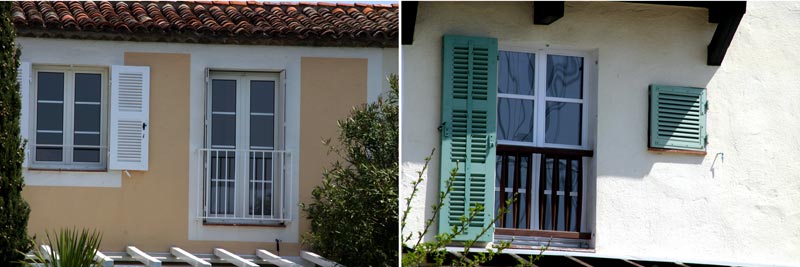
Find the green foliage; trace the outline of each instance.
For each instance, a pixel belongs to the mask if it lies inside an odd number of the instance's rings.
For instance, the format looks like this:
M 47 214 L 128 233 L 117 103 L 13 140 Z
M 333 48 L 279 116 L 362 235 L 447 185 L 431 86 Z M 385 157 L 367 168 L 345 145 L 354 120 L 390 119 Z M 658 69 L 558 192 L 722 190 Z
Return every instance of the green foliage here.
M 96 252 L 99 247 L 101 240 L 101 234 L 96 231 L 90 231 L 86 229 L 80 231 L 74 229 L 62 229 L 57 233 L 54 232 L 55 240 L 51 239 L 50 232 L 47 233 L 47 244 L 51 249 L 48 254 L 40 250 L 35 250 L 32 262 L 26 264 L 31 267 L 35 266 L 54 267 L 87 267 L 93 264 L 99 265 L 100 262 L 94 259 Z
M 303 240 L 311 249 L 325 257 L 347 266 L 397 266 L 398 224 L 398 115 L 397 96 L 398 90 L 397 77 L 393 74 L 389 79 L 392 89 L 386 98 L 380 98 L 377 102 L 354 107 L 348 118 L 338 121 L 339 135 L 337 144 L 326 141 L 332 152 L 336 153 L 344 160 L 334 162 L 331 167 L 324 172 L 322 183 L 312 191 L 312 202 L 307 206 L 301 205 L 311 221 L 311 232 L 305 235 Z
M 517 194 L 507 200 L 500 208 L 490 225 L 484 226 L 479 234 L 474 238 L 462 243 L 463 250 L 454 254 L 458 256 L 448 258 L 449 254 L 444 247 L 452 244 L 455 237 L 465 232 L 478 213 L 483 212 L 485 208 L 480 204 L 476 204 L 470 208 L 469 214 L 461 216 L 459 225 L 453 226 L 449 232 L 443 232 L 435 236 L 435 240 L 424 242 L 422 240 L 436 220 L 439 212 L 451 191 L 458 168 L 451 170 L 444 192 L 439 192 L 439 200 L 432 207 L 432 216 L 425 221 L 423 231 L 416 233 L 417 239 L 412 242 L 415 234 L 411 233 L 405 234 L 405 227 L 411 208 L 412 200 L 416 197 L 419 190 L 419 186 L 424 180 L 423 176 L 427 169 L 434 151 L 425 159 L 425 163 L 420 171 L 417 171 L 417 179 L 412 182 L 412 192 L 405 200 L 406 205 L 401 218 L 401 236 L 403 245 L 402 266 L 407 267 L 420 266 L 432 261 L 436 266 L 480 266 L 490 261 L 504 250 L 510 247 L 511 242 L 502 241 L 493 244 L 483 252 L 476 253 L 471 251 L 476 242 L 492 228 L 491 226 L 504 216 L 511 204 L 517 199 Z M 533 266 L 533 262 L 541 258 L 541 254 L 529 257 L 529 262 L 519 261 L 517 266 Z M 541 253 L 547 248 L 541 248 Z
M 16 251 L 28 251 L 30 247 L 30 240 L 27 234 L 27 225 L 30 209 L 28 205 L 21 196 L 21 191 L 24 185 L 22 174 L 23 150 L 24 144 L 20 138 L 20 114 L 21 104 L 20 87 L 16 80 L 20 53 L 14 44 L 15 28 L 11 21 L 11 2 L 1 2 L 0 7 L 0 162 L 0 266 L 16 266 L 23 256 Z

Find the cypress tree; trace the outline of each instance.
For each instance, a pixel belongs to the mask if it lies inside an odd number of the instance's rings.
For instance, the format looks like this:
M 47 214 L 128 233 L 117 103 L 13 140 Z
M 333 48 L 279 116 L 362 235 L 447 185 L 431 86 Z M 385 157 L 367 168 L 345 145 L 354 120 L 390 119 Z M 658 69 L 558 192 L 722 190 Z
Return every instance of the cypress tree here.
M 19 251 L 26 252 L 30 249 L 31 243 L 27 233 L 27 225 L 30 209 L 22 197 L 21 192 L 24 185 L 22 174 L 23 150 L 24 144 L 20 137 L 20 119 L 21 103 L 20 86 L 17 82 L 17 71 L 20 52 L 15 45 L 14 40 L 16 33 L 11 18 L 12 2 L 0 2 L 0 161 L 0 266 L 17 266 L 24 257 Z

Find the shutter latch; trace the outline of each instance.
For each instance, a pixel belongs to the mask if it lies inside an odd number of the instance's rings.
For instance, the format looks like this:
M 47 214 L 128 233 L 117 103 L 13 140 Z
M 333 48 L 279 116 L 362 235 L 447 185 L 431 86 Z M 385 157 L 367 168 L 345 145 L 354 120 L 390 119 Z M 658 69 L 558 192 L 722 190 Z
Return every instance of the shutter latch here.
M 450 137 L 451 131 L 450 127 L 448 127 L 446 122 L 442 122 L 442 123 L 438 128 L 437 127 L 438 131 L 442 132 L 442 136 L 445 137 Z

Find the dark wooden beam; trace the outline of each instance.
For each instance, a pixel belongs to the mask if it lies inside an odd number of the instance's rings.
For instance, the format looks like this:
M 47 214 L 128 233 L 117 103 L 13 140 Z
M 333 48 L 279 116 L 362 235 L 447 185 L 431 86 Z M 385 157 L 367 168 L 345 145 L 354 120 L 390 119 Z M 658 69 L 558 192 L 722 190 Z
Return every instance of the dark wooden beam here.
M 709 21 L 719 23 L 715 31 L 711 41 L 708 46 L 708 51 L 707 64 L 711 66 L 720 66 L 732 41 L 734 35 L 737 30 L 742 18 L 746 11 L 746 2 L 714 2 L 709 8 Z
M 419 1 L 402 1 L 401 4 L 402 5 L 401 10 L 402 25 L 401 40 L 402 45 L 409 45 L 413 44 L 414 33 Z
M 533 4 L 534 11 L 533 12 L 533 23 L 536 25 L 549 25 L 556 21 L 564 16 L 564 1 L 534 1 Z

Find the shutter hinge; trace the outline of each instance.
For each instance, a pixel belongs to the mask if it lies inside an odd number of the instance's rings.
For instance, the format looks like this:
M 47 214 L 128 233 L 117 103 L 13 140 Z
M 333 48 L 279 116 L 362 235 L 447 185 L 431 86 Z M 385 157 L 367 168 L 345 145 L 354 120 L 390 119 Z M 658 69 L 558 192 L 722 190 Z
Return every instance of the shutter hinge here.
M 705 105 L 704 109 L 705 107 L 705 111 L 708 111 L 709 107 L 709 101 L 707 101 L 706 100 Z

